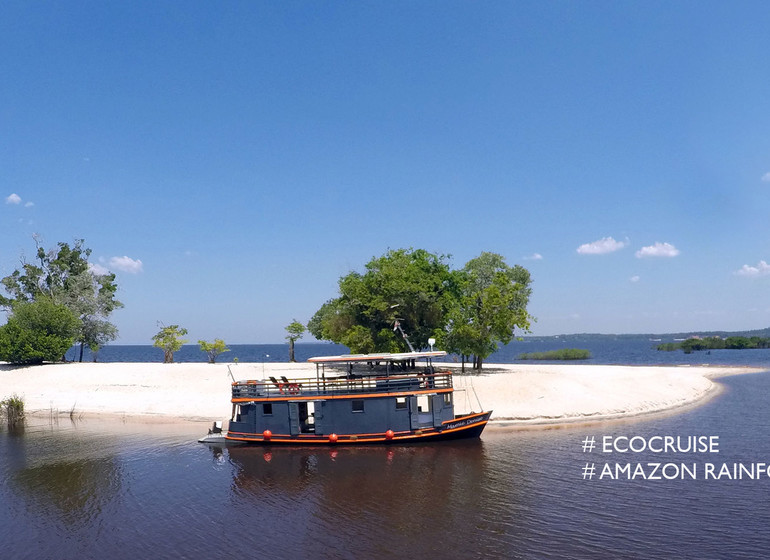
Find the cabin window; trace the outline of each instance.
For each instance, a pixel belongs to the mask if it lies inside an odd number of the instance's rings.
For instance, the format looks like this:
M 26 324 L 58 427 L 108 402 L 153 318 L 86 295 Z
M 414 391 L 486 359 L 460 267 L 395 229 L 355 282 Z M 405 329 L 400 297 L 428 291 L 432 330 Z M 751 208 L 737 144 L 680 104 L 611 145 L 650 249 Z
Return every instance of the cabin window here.
M 273 414 L 272 405 L 272 403 L 263 403 L 263 415 L 267 416 Z
M 362 400 L 353 400 L 352 403 L 352 412 L 364 412 L 364 401 Z
M 418 408 L 418 412 L 426 413 L 431 411 L 430 404 L 430 398 L 426 395 L 418 395 L 417 400 Z
M 450 393 L 444 393 L 443 398 L 443 402 L 445 406 L 451 406 L 452 404 L 452 394 Z
M 407 409 L 407 398 L 405 397 L 397 397 L 396 400 L 396 409 L 398 410 Z

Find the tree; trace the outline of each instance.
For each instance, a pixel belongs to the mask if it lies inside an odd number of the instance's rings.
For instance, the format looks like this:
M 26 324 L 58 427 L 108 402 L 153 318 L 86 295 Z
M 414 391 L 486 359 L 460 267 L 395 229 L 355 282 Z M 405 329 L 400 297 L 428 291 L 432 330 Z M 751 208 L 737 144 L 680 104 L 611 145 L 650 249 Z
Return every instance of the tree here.
M 727 338 L 724 342 L 724 347 L 731 349 L 739 349 L 756 348 L 758 343 L 752 341 L 750 338 L 741 336 L 732 336 Z M 715 345 L 712 345 L 711 348 L 715 348 Z
M 83 324 L 76 340 L 80 345 L 80 361 L 82 361 L 84 346 L 88 346 L 95 355 L 100 347 L 116 339 L 118 334 L 117 328 L 107 319 L 115 309 L 122 308 L 123 304 L 115 299 L 116 286 L 114 273 L 97 274 L 90 268 L 73 278 L 70 287 L 63 299 L 64 303 L 79 317 Z
M 345 313 L 344 305 L 340 298 L 329 300 L 323 304 L 310 320 L 307 325 L 308 331 L 316 338 L 320 340 L 329 340 L 333 341 L 341 339 L 345 334 L 346 331 L 354 326 L 353 317 L 349 314 Z
M 515 327 L 528 333 L 531 317 L 526 309 L 531 293 L 531 280 L 529 272 L 519 265 L 508 267 L 503 256 L 483 251 L 480 256 L 468 262 L 462 270 L 458 272 L 456 279 L 459 294 L 456 307 L 450 311 L 447 328 L 438 339 L 445 349 L 463 355 L 463 366 L 467 355 L 473 355 L 474 369 L 481 369 L 483 360 L 497 349 L 498 344 L 507 344 L 513 339 Z
M 285 338 L 289 341 L 289 362 L 295 362 L 295 341 L 301 338 L 306 330 L 306 327 L 295 319 L 286 327 L 287 335 Z
M 218 355 L 225 352 L 229 352 L 230 350 L 222 339 L 215 339 L 214 342 L 207 342 L 203 340 L 198 341 L 201 351 L 207 353 L 209 363 L 214 364 Z
M 12 306 L 12 312 L 7 321 L 0 329 L 0 359 L 15 364 L 40 364 L 46 361 L 50 362 L 62 360 L 66 352 L 72 345 L 81 325 L 79 320 L 66 306 L 54 303 L 50 299 L 42 298 L 32 302 L 18 302 Z
M 164 351 L 164 363 L 173 363 L 173 354 L 180 349 L 188 341 L 181 338 L 187 334 L 188 330 L 177 325 L 171 325 L 169 326 L 162 326 L 161 330 L 153 337 L 153 346 L 160 348 Z
M 397 320 L 416 348 L 425 348 L 430 337 L 445 327 L 448 312 L 454 304 L 455 289 L 446 256 L 433 254 L 421 249 L 389 250 L 385 255 L 367 262 L 365 273 L 352 272 L 338 280 L 340 296 L 325 303 L 308 323 L 308 329 L 316 338 L 346 345 L 354 353 L 385 352 L 409 351 L 409 341 L 393 329 Z
M 94 362 L 101 347 L 116 339 L 118 331 L 116 327 L 108 321 L 99 319 L 89 316 L 86 320 L 82 320 L 82 324 L 80 332 L 82 342 L 81 343 L 79 361 L 83 361 L 83 343 L 87 344 L 93 355 Z
M 72 248 L 66 243 L 58 243 L 57 249 L 46 252 L 41 245 L 39 239 L 35 237 L 36 249 L 36 264 L 22 262 L 22 267 L 0 281 L 10 297 L 0 296 L 0 305 L 8 308 L 17 302 L 32 302 L 44 297 L 56 304 L 66 305 L 80 320 L 80 328 L 74 340 L 80 344 L 80 361 L 82 361 L 84 346 L 88 345 L 95 353 L 101 345 L 117 338 L 117 328 L 106 320 L 114 310 L 124 306 L 114 298 L 117 288 L 114 273 L 100 274 L 87 262 L 92 250 L 83 247 L 84 239 L 77 240 Z

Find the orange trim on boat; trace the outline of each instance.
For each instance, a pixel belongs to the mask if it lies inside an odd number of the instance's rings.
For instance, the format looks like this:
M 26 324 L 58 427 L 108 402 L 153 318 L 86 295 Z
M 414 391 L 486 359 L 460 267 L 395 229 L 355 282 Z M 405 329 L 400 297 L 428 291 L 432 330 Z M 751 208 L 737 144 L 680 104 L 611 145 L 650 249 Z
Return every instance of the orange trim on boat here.
M 368 434 L 349 434 L 338 436 L 334 444 L 347 444 L 401 441 L 411 439 L 419 439 L 430 438 L 445 434 L 454 433 L 473 428 L 487 425 L 488 419 L 463 425 L 456 428 L 441 430 L 432 427 L 419 430 L 420 433 L 409 431 L 400 431 L 395 433 L 393 439 L 388 439 L 386 433 Z M 303 443 L 328 442 L 329 434 L 319 435 L 300 434 L 296 437 L 285 434 L 273 435 L 268 439 L 261 437 L 261 434 L 249 434 L 241 432 L 228 432 L 226 439 L 237 441 L 252 442 L 289 443 Z M 487 413 L 478 413 L 454 419 L 445 424 L 484 416 Z
M 298 401 L 335 400 L 345 399 L 349 400 L 354 399 L 384 398 L 409 396 L 423 394 L 437 394 L 452 393 L 454 388 L 448 388 L 444 389 L 428 389 L 417 391 L 362 394 L 361 395 L 348 393 L 342 395 L 324 395 L 302 396 L 280 397 L 254 397 L 250 398 L 246 397 L 235 398 L 231 399 L 231 403 L 255 402 Z

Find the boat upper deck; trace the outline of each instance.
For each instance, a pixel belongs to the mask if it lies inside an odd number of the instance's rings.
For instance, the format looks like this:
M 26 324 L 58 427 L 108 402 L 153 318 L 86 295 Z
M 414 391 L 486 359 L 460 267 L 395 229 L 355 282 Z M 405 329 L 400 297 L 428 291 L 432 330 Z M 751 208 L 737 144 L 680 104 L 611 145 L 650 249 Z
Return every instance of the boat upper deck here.
M 312 358 L 307 361 L 316 364 L 316 376 L 312 378 L 279 378 L 271 377 L 266 380 L 235 381 L 232 385 L 232 398 L 235 403 L 254 399 L 323 397 L 372 394 L 410 393 L 425 391 L 446 390 L 452 388 L 452 374 L 449 370 L 436 371 L 431 358 L 446 356 L 444 351 L 391 354 L 347 355 Z
M 444 351 L 426 351 L 423 352 L 387 353 L 365 354 L 353 354 L 333 356 L 315 357 L 309 358 L 308 362 L 319 364 L 350 363 L 348 364 L 380 362 L 398 363 L 408 361 L 415 362 L 420 359 L 425 359 L 430 365 L 433 358 L 444 357 L 447 353 Z

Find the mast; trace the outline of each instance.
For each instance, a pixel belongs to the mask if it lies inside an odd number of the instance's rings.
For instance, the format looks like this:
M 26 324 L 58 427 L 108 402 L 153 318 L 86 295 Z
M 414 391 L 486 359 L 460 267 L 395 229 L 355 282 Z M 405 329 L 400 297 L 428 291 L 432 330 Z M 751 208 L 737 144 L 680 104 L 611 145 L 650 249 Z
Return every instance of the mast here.
M 405 332 L 401 326 L 399 318 L 395 317 L 394 320 L 394 324 L 393 331 L 399 331 L 402 337 L 405 341 L 410 351 L 410 352 L 414 353 L 415 351 L 410 342 L 408 336 Z M 401 304 L 395 304 L 390 306 L 390 309 L 393 309 L 399 306 Z
M 401 334 L 407 345 L 410 351 L 414 353 L 415 351 L 410 342 L 408 336 L 404 331 L 401 326 L 399 319 L 395 319 L 394 326 L 394 331 L 398 330 Z

